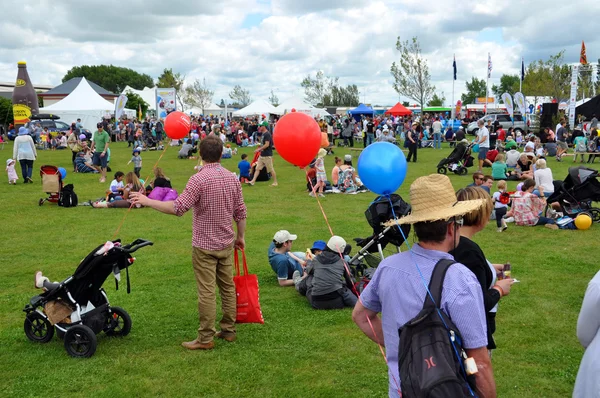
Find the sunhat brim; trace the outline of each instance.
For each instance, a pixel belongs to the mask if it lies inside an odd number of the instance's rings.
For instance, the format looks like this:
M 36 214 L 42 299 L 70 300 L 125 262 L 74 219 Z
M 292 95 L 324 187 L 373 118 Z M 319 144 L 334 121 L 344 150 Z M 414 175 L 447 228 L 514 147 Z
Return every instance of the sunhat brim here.
M 456 204 L 451 207 L 442 209 L 422 211 L 415 213 L 413 213 L 395 220 L 390 220 L 383 224 L 386 226 L 392 226 L 398 224 L 402 225 L 407 224 L 414 224 L 420 222 L 430 222 L 442 220 L 447 220 L 454 217 L 464 215 L 476 210 L 483 206 L 485 203 L 485 199 L 476 199 L 478 200 L 460 201 L 456 202 Z

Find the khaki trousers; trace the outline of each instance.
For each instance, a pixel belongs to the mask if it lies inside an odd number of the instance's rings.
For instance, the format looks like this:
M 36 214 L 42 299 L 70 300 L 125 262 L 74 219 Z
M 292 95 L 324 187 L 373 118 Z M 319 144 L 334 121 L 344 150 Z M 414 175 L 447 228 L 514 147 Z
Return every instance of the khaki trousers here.
M 222 318 L 220 322 L 220 328 L 224 335 L 235 334 L 236 309 L 236 293 L 233 281 L 233 245 L 225 249 L 217 251 L 204 250 L 193 246 L 192 260 L 195 276 L 197 283 L 199 320 L 200 326 L 198 330 L 198 341 L 205 344 L 213 341 L 216 331 L 215 327 L 216 317 L 216 284 L 219 288 L 221 298 Z

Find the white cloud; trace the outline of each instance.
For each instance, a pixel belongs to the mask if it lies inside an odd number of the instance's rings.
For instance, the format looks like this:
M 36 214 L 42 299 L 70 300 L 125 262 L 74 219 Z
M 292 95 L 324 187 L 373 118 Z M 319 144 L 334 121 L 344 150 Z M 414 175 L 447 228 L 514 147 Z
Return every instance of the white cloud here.
M 529 62 L 566 49 L 565 62 L 578 62 L 580 41 L 585 39 L 589 61 L 600 57 L 600 40 L 596 39 L 595 25 L 588 16 L 598 14 L 600 6 L 592 0 L 576 0 L 558 9 L 545 1 L 485 0 L 467 6 L 463 3 L 434 0 L 425 3 L 415 0 L 366 1 L 344 0 L 224 0 L 220 2 L 178 0 L 169 2 L 152 0 L 104 1 L 100 7 L 96 2 L 68 0 L 61 1 L 39 0 L 19 4 L 12 0 L 14 7 L 4 7 L 0 28 L 0 81 L 13 81 L 16 75 L 16 61 L 27 59 L 31 79 L 40 84 L 59 84 L 66 71 L 75 65 L 110 64 L 128 67 L 156 78 L 165 67 L 186 74 L 188 80 L 204 78 L 215 91 L 215 103 L 226 97 L 235 83 L 249 88 L 254 98 L 266 98 L 273 88 L 281 99 L 290 95 L 302 95 L 300 84 L 303 77 L 321 70 L 332 76 L 339 76 L 341 84 L 358 84 L 362 98 L 371 103 L 392 104 L 399 100 L 391 85 L 390 65 L 399 58 L 394 46 L 399 35 L 403 41 L 417 35 L 428 61 L 434 85 L 450 104 L 452 93 L 452 58 L 455 53 L 459 77 L 455 84 L 455 101 L 460 97 L 465 81 L 474 76 L 485 79 L 488 51 L 492 54 L 494 69 L 490 85 L 497 83 L 503 73 L 519 73 L 521 55 Z M 248 15 L 261 17 L 249 28 L 242 28 Z M 577 20 L 584 21 L 572 29 Z

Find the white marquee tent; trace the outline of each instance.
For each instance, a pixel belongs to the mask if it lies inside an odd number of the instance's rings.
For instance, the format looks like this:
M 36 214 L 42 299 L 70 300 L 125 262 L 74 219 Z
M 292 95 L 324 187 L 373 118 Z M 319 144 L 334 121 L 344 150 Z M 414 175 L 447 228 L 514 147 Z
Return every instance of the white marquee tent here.
M 212 103 L 205 108 L 204 107 L 204 112 L 199 108 L 194 107 L 190 108 L 186 108 L 186 113 L 190 113 L 194 115 L 208 115 L 210 114 L 218 116 L 224 116 L 225 112 L 225 109 L 220 107 L 217 105 L 213 103 Z
M 103 98 L 93 90 L 85 78 L 82 78 L 78 86 L 66 97 L 60 101 L 46 107 L 40 109 L 40 113 L 52 114 L 60 117 L 65 123 L 69 124 L 81 117 L 82 125 L 89 130 L 94 131 L 97 123 L 104 117 L 112 115 L 114 112 L 115 105 Z M 131 112 L 136 113 L 130 109 L 127 114 Z
M 129 87 L 131 86 L 126 86 L 122 93 L 123 94 L 127 95 L 127 92 L 131 92 L 140 96 L 149 106 L 148 110 L 156 111 L 156 87 L 149 88 L 145 86 L 143 90 L 139 90 Z
M 306 103 L 302 100 L 295 97 L 291 97 L 283 102 L 275 108 L 275 114 L 282 115 L 291 112 L 292 108 L 296 110 L 296 112 L 305 113 L 313 117 L 321 116 L 321 117 L 331 115 L 324 109 L 317 108 L 311 105 Z
M 253 102 L 249 105 L 237 111 L 232 112 L 233 116 L 239 116 L 243 117 L 256 115 L 260 115 L 264 114 L 268 116 L 270 114 L 277 114 L 276 109 L 271 104 L 266 101 L 260 99 Z

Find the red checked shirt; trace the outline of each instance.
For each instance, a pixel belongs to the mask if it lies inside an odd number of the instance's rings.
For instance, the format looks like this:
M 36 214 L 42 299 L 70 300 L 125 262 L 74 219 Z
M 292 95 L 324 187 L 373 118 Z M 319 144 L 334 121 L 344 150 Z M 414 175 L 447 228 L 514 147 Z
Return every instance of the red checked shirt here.
M 201 249 L 214 251 L 223 250 L 232 244 L 235 239 L 232 220 L 237 222 L 246 218 L 247 213 L 242 194 L 241 186 L 236 175 L 229 171 L 218 163 L 211 163 L 206 165 L 197 173 L 190 178 L 183 192 L 174 202 L 174 209 L 177 216 L 181 216 L 191 208 L 193 208 L 193 220 L 192 245 Z

